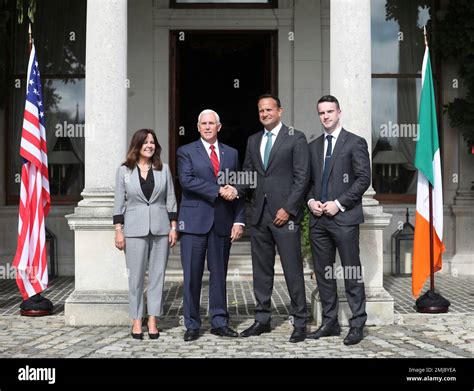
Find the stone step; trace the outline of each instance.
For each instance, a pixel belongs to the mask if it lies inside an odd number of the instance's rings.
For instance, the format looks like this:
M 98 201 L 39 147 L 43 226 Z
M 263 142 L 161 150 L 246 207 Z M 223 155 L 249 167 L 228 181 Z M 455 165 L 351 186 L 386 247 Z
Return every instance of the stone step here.
M 232 244 L 231 249 L 231 256 L 234 255 L 246 255 L 250 256 L 251 252 L 251 245 L 249 240 L 240 240 Z M 181 252 L 180 247 L 180 242 L 178 242 L 176 246 L 170 250 L 170 256 L 175 255 L 180 256 Z
M 228 272 L 228 279 L 251 279 L 253 274 L 252 269 L 251 255 L 231 255 L 229 259 Z M 181 281 L 183 277 L 181 259 L 179 255 L 171 255 L 169 258 L 166 273 L 166 280 L 173 281 Z M 281 264 L 280 258 L 277 254 L 275 262 L 275 276 L 283 276 L 283 270 Z M 311 271 L 305 261 L 304 270 L 305 276 L 310 276 Z M 204 272 L 204 278 L 208 278 L 209 273 L 206 264 Z
M 228 279 L 251 279 L 252 277 L 251 244 L 249 239 L 244 237 L 243 239 L 232 244 L 229 261 L 228 270 Z M 180 244 L 179 242 L 173 249 L 171 249 L 166 272 L 166 279 L 170 281 L 180 281 L 183 277 L 182 272 Z M 280 258 L 277 251 L 275 262 L 275 276 L 283 276 L 283 270 L 281 264 Z M 306 276 L 310 276 L 311 272 L 306 262 L 305 263 L 304 272 Z M 204 278 L 208 278 L 209 273 L 205 265 Z

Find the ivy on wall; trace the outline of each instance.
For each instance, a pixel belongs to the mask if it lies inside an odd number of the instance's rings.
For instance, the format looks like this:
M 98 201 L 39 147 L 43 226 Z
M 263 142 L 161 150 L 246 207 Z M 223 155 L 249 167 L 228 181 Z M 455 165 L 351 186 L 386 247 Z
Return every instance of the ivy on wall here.
M 474 144 L 474 2 L 471 0 L 458 0 L 449 2 L 445 13 L 441 15 L 442 20 L 438 21 L 436 32 L 436 40 L 434 43 L 434 47 L 438 55 L 445 59 L 455 60 L 459 67 L 459 74 L 466 88 L 466 95 L 462 98 L 457 98 L 452 102 L 445 105 L 445 112 L 447 111 L 451 126 L 458 128 L 461 132 L 469 150 L 472 151 Z M 457 87 L 456 83 L 460 82 L 453 79 L 453 87 Z
M 15 6 L 18 18 L 17 20 L 19 24 L 24 23 L 26 15 L 32 23 L 34 22 L 37 0 L 0 0 L 0 109 L 4 108 L 7 88 L 6 60 L 7 56 L 6 48 L 6 44 L 9 39 L 7 26 L 12 16 L 15 12 Z
M 22 24 L 24 20 L 25 11 L 31 23 L 34 23 L 34 17 L 36 10 L 36 0 L 16 0 L 16 6 L 18 14 L 18 24 Z

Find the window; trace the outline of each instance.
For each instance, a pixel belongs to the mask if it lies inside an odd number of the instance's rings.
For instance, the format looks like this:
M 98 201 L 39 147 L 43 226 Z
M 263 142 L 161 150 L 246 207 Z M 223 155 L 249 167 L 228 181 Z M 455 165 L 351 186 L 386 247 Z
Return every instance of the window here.
M 278 0 L 208 0 L 204 1 L 194 0 L 170 0 L 170 8 L 277 8 Z
M 414 202 L 415 198 L 417 178 L 414 162 L 418 127 L 418 113 L 421 88 L 421 69 L 424 52 L 424 35 L 421 27 L 433 12 L 432 0 L 371 0 L 372 28 L 372 142 L 373 186 L 378 199 L 393 202 Z
M 37 9 L 32 29 L 41 75 L 45 111 L 48 155 L 50 187 L 53 203 L 76 203 L 80 198 L 80 194 L 84 187 L 84 113 L 85 91 L 85 54 L 86 0 L 49 0 L 37 2 Z M 25 88 L 28 57 L 28 23 L 18 24 L 15 12 L 9 22 L 9 29 L 11 37 L 9 72 L 9 97 L 7 101 L 7 203 L 13 204 L 18 202 L 19 190 L 19 176 L 21 165 L 19 150 L 25 100 Z M 11 1 L 13 10 L 15 2 Z

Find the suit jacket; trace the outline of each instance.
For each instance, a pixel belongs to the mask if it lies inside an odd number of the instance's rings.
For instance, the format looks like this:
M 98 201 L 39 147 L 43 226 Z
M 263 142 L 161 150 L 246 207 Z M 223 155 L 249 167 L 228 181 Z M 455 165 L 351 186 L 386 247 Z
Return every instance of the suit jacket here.
M 301 131 L 295 130 L 290 131 L 287 126 L 283 125 L 272 147 L 267 168 L 265 170 L 260 152 L 260 147 L 264 131 L 256 133 L 248 138 L 246 153 L 243 170 L 257 173 L 257 185 L 253 192 L 251 218 L 251 225 L 257 225 L 263 210 L 265 199 L 272 215 L 276 216 L 278 209 L 283 208 L 290 214 L 290 220 L 299 223 L 302 218 L 302 205 L 309 181 L 309 156 L 308 145 L 305 135 Z M 250 186 L 238 186 L 239 194 L 244 194 Z
M 207 234 L 213 226 L 217 234 L 223 236 L 230 236 L 231 230 L 234 223 L 245 223 L 244 198 L 236 199 L 230 203 L 219 196 L 219 187 L 225 184 L 218 183 L 208 154 L 200 139 L 196 141 L 180 147 L 177 152 L 178 164 L 178 174 L 182 192 L 178 224 L 178 230 L 185 233 L 196 234 Z M 218 145 L 220 157 L 220 171 L 228 170 L 237 172 L 239 168 L 239 162 L 237 150 L 219 142 Z
M 124 214 L 124 233 L 125 237 L 134 237 L 147 236 L 150 232 L 154 235 L 168 235 L 170 228 L 170 222 L 168 213 L 177 213 L 177 207 L 176 200 L 172 178 L 168 164 L 164 164 L 161 171 L 153 170 L 155 186 L 149 201 L 147 200 L 141 188 L 140 182 L 136 167 L 132 170 L 123 165 L 118 168 L 116 175 L 114 205 L 114 215 Z
M 362 196 L 369 187 L 371 180 L 370 162 L 366 140 L 361 137 L 342 129 L 336 142 L 331 159 L 329 168 L 328 191 L 328 201 L 337 199 L 345 211 L 338 212 L 334 217 L 335 222 L 340 225 L 357 225 L 364 221 L 362 206 Z M 311 173 L 310 188 L 305 201 L 312 199 L 321 200 L 322 178 L 324 162 L 324 134 L 309 144 L 311 163 Z M 320 218 L 311 214 L 310 227 L 315 225 Z

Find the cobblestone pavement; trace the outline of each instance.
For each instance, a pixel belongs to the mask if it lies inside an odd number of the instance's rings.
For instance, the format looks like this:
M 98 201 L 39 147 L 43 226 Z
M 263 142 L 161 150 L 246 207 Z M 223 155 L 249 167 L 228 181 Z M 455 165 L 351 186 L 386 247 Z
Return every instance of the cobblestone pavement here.
M 340 337 L 331 337 L 294 344 L 288 342 L 292 327 L 288 319 L 289 299 L 284 280 L 279 278 L 275 282 L 275 290 L 272 301 L 273 307 L 272 332 L 258 337 L 229 339 L 217 337 L 209 333 L 209 323 L 206 317 L 207 285 L 204 285 L 202 302 L 203 326 L 200 339 L 190 343 L 183 342 L 184 327 L 179 324 L 182 311 L 182 285 L 178 282 L 166 283 L 165 315 L 160 320 L 161 337 L 157 340 L 149 340 L 146 334 L 143 341 L 132 340 L 129 327 L 64 327 L 64 301 L 73 290 L 73 279 L 61 278 L 54 280 L 45 295 L 55 303 L 55 312 L 53 316 L 37 318 L 20 317 L 18 309 L 20 299 L 14 280 L 0 280 L 0 357 L 19 358 L 101 358 L 162 357 L 267 358 L 293 357 L 306 358 L 460 358 L 474 357 L 474 312 L 473 277 L 454 277 L 446 275 L 436 275 L 436 282 L 440 292 L 452 302 L 449 313 L 434 315 L 416 313 L 413 307 L 414 301 L 410 295 L 411 278 L 385 277 L 385 287 L 395 300 L 395 324 L 388 326 L 366 327 L 364 340 L 356 346 L 345 346 L 342 341 L 349 328 L 344 328 Z M 240 280 L 228 282 L 228 300 L 232 327 L 241 331 L 253 322 L 254 300 L 251 281 Z M 308 300 L 315 285 L 313 281 L 307 280 Z M 308 328 L 311 332 L 317 327 L 311 323 Z

